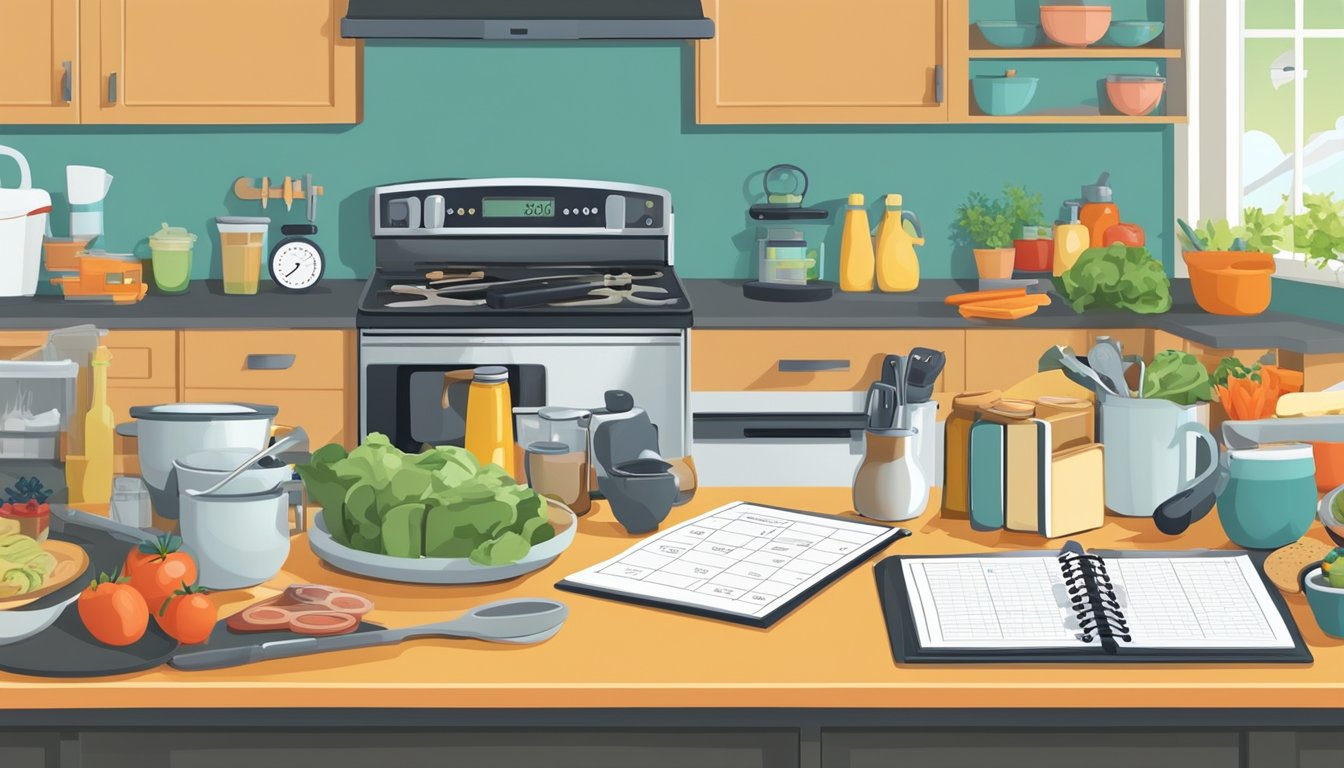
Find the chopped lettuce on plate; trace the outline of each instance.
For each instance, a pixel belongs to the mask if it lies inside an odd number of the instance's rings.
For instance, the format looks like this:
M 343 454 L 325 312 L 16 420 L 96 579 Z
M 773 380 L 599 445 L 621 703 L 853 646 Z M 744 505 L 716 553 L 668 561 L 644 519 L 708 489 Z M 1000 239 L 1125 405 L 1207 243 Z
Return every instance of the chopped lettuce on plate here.
M 532 489 L 518 484 L 501 467 L 492 464 L 481 467 L 470 451 L 445 445 L 417 454 L 406 454 L 391 444 L 384 434 L 370 433 L 363 444 L 347 454 L 341 445 L 327 445 L 314 453 L 311 463 L 296 467 L 311 499 L 322 508 L 323 523 L 336 541 L 357 550 L 400 557 L 467 558 L 482 566 L 504 565 L 520 561 L 532 547 L 554 537 L 555 531 L 548 519 L 545 501 Z

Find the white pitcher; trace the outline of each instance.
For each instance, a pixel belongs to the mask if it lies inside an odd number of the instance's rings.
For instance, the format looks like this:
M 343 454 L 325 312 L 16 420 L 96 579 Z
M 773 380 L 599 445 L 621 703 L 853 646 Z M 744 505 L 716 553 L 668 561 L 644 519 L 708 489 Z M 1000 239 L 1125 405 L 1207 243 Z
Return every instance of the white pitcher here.
M 1158 506 L 1197 479 L 1197 442 L 1206 441 L 1212 457 L 1218 455 L 1218 446 L 1208 429 L 1208 404 L 1181 406 L 1166 400 L 1116 397 L 1103 397 L 1101 404 L 1101 441 L 1104 447 L 1105 502 L 1108 509 L 1119 515 L 1150 518 Z M 1187 424 L 1199 425 L 1191 429 Z

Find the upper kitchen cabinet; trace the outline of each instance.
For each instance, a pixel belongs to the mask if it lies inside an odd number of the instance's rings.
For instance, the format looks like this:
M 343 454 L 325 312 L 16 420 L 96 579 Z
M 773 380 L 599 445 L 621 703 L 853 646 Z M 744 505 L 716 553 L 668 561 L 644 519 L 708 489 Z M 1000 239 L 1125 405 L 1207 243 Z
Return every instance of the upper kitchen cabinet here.
M 233 124 L 354 123 L 360 120 L 362 50 L 358 41 L 340 38 L 339 25 L 347 0 L 200 0 L 80 0 L 80 91 L 82 122 L 104 124 Z
M 709 124 L 906 123 L 945 122 L 949 116 L 943 88 L 946 71 L 946 17 L 948 0 L 732 0 L 704 0 L 705 13 L 717 24 L 715 38 L 697 42 L 697 122 Z
M 80 122 L 76 90 L 78 34 L 78 0 L 3 0 L 0 4 L 0 124 L 36 123 L 69 124 Z

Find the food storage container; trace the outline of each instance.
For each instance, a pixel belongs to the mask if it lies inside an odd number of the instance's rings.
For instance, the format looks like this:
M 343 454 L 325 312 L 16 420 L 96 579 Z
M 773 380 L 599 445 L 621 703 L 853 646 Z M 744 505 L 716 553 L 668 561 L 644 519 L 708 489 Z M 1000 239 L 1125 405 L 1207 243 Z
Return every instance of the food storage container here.
M 9 360 L 0 362 L 0 459 L 61 459 L 61 435 L 74 411 L 75 382 L 80 368 L 74 361 Z
M 110 508 L 111 520 L 135 528 L 149 528 L 152 524 L 152 508 L 148 490 L 141 478 L 121 476 L 114 478 Z
M 1283 444 L 1226 452 L 1223 457 L 1226 485 L 1217 495 L 1217 511 L 1223 530 L 1232 542 L 1246 549 L 1275 549 L 1297 541 L 1317 518 L 1318 508 L 1314 463 L 1310 447 L 1303 444 Z
M 267 238 L 270 222 L 269 217 L 217 217 L 216 222 L 220 234 L 223 287 L 225 294 L 239 294 L 248 295 L 257 293 L 262 264 L 267 248 Z
M 160 230 L 149 237 L 152 270 L 155 284 L 159 291 L 171 294 L 187 292 L 191 275 L 193 246 L 196 239 L 195 235 L 180 227 L 169 227 L 168 223 L 163 223 Z
M 1108 98 L 1116 110 L 1125 115 L 1136 116 L 1147 115 L 1157 107 L 1162 98 L 1165 87 L 1165 78 L 1156 76 L 1124 75 L 1108 75 L 1106 82 L 1106 90 Z

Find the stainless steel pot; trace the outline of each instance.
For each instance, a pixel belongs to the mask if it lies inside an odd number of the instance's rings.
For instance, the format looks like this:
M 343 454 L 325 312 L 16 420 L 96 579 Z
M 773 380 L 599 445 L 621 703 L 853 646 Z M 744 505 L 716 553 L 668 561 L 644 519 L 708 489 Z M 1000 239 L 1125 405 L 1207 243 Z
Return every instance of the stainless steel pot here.
M 137 438 L 140 469 L 156 512 L 164 518 L 177 519 L 179 511 L 179 495 L 173 461 L 204 450 L 245 449 L 252 453 L 261 450 L 271 438 L 274 420 L 279 410 L 276 406 L 239 403 L 178 403 L 131 408 L 130 415 L 136 421 L 117 426 L 117 434 Z

